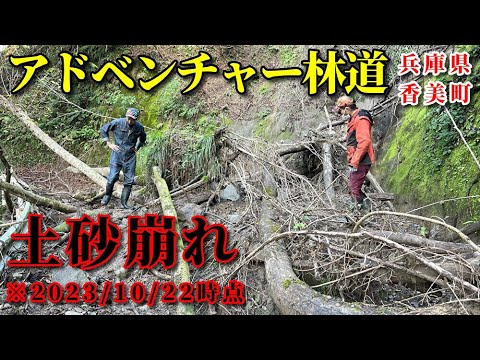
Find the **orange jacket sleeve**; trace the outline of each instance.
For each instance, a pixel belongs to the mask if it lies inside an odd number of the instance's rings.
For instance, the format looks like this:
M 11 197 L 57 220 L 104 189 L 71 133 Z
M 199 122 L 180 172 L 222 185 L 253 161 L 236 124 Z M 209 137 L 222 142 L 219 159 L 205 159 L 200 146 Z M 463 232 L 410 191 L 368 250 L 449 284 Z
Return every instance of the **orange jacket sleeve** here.
M 351 160 L 351 165 L 356 168 L 358 168 L 359 164 L 363 157 L 368 151 L 368 150 L 371 145 L 371 132 L 370 134 L 371 127 L 370 122 L 367 118 L 363 117 L 358 120 L 358 124 L 356 128 L 356 133 L 357 147 L 355 152 Z

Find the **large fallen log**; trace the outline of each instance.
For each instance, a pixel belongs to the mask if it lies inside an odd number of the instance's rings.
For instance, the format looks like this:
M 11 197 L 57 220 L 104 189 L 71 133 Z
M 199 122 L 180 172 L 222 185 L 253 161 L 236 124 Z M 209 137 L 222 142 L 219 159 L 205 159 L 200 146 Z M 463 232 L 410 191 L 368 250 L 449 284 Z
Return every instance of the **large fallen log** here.
M 426 217 L 411 214 L 407 213 L 403 213 L 383 211 L 375 211 L 369 213 L 365 215 L 359 220 L 357 222 L 351 232 L 356 232 L 365 220 L 372 216 L 379 215 L 386 215 L 401 216 L 409 218 L 417 219 L 417 220 L 430 222 L 435 224 L 440 225 L 452 231 L 460 236 L 461 240 L 469 244 L 473 251 L 480 252 L 480 247 L 472 241 L 469 237 L 462 233 L 456 228 L 450 225 L 438 220 Z
M 183 282 L 190 282 L 190 276 L 188 264 L 183 259 L 182 254 L 184 250 L 184 245 L 178 223 L 177 213 L 173 204 L 168 187 L 165 180 L 163 178 L 159 168 L 155 166 L 152 169 L 152 179 L 156 186 L 164 215 L 175 217 L 175 230 L 178 235 L 177 242 L 177 263 L 175 266 L 173 280 L 177 286 Z M 182 315 L 193 315 L 193 308 L 192 304 L 184 303 L 179 302 L 177 306 L 177 314 Z
M 369 230 L 369 233 L 376 235 L 383 236 L 401 244 L 406 245 L 420 247 L 427 249 L 432 252 L 445 253 L 451 252 L 456 254 L 467 253 L 477 256 L 480 256 L 480 253 L 476 252 L 473 253 L 471 246 L 461 243 L 455 243 L 444 241 L 434 240 L 423 237 L 418 235 L 403 233 L 398 233 L 390 231 L 384 230 Z
M 479 222 L 473 223 L 468 225 L 461 229 L 460 230 L 461 233 L 467 236 L 468 236 L 480 231 L 480 220 Z M 460 235 L 456 233 L 452 233 L 444 240 L 449 241 L 456 241 L 461 239 Z
M 263 249 L 263 254 L 269 291 L 276 306 L 283 315 L 341 315 L 394 314 L 394 311 L 381 306 L 369 306 L 359 303 L 347 303 L 338 298 L 334 298 L 320 293 L 311 288 L 310 286 L 298 278 L 294 272 L 283 242 L 284 235 L 280 234 L 275 238 L 275 229 L 278 229 L 278 225 L 273 220 L 275 211 L 267 200 L 262 200 L 261 213 L 258 228 L 260 237 L 262 244 L 268 243 Z M 247 258 L 253 258 L 254 253 Z
M 399 233 L 377 230 L 370 230 L 364 233 L 377 239 L 389 239 L 401 245 L 409 246 L 409 248 L 402 248 L 406 255 L 393 262 L 383 260 L 379 258 L 375 258 L 371 255 L 363 254 L 329 244 L 328 246 L 331 250 L 350 254 L 380 265 L 369 269 L 373 276 L 378 279 L 385 277 L 394 283 L 410 284 L 418 289 L 422 287 L 425 291 L 434 283 L 448 290 L 447 283 L 441 275 L 445 270 L 447 274 L 451 274 L 450 279 L 454 279 L 458 283 L 460 279 L 474 284 L 479 274 L 480 264 L 480 253 L 474 252 L 468 245 L 432 240 L 411 234 Z M 297 261 L 294 268 L 302 271 L 302 274 L 317 281 L 314 270 L 315 264 L 313 260 Z M 431 260 L 422 262 L 412 256 L 416 253 L 432 255 Z M 308 236 L 314 239 L 313 235 Z
M 428 239 L 421 236 L 411 234 L 399 233 L 388 231 L 376 231 L 368 230 L 370 234 L 384 237 L 403 245 L 413 246 L 425 251 L 438 254 L 432 262 L 451 273 L 458 278 L 471 282 L 475 282 L 475 277 L 479 276 L 480 262 L 480 252 L 473 251 L 469 245 L 461 243 L 454 243 Z M 422 264 L 416 264 L 409 267 L 417 272 L 428 276 L 435 277 L 439 275 L 435 270 Z M 397 279 L 407 282 L 419 284 L 418 278 L 414 279 L 410 277 L 401 276 L 398 274 Z
M 265 197 L 261 204 L 258 226 L 260 245 L 248 255 L 245 261 L 249 261 L 261 250 L 261 257 L 265 263 L 266 277 L 270 294 L 276 306 L 282 314 L 289 315 L 345 315 L 379 313 L 389 313 L 386 309 L 374 307 L 368 307 L 363 304 L 350 304 L 320 293 L 298 278 L 294 272 L 281 235 L 277 239 L 275 235 L 280 227 L 274 220 L 276 214 L 271 202 Z M 276 183 L 267 170 L 263 177 L 264 187 L 272 197 L 277 195 Z

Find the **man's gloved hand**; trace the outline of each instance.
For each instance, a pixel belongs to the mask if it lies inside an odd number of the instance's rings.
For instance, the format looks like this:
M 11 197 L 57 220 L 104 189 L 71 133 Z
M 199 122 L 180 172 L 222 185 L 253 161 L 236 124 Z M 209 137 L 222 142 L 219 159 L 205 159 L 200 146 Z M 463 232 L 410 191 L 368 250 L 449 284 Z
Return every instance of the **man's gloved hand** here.
M 107 142 L 107 146 L 112 150 L 116 152 L 120 150 L 120 147 L 117 145 L 110 142 Z

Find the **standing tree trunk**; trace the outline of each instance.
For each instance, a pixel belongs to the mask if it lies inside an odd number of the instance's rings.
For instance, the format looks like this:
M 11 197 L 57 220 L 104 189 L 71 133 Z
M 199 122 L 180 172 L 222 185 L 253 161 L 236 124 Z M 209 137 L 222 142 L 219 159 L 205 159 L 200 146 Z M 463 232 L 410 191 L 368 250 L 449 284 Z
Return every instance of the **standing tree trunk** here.
M 11 176 L 11 172 L 10 165 L 4 156 L 3 150 L 4 149 L 0 148 L 0 160 L 4 166 L 5 168 L 5 181 L 10 184 Z M 6 189 L 4 192 L 5 196 L 5 201 L 8 209 L 10 213 L 14 213 L 14 209 L 12 201 L 9 193 Z
M 323 178 L 325 190 L 325 192 L 331 204 L 335 197 L 335 192 L 333 186 L 333 170 L 331 152 L 331 145 L 326 142 L 322 144 L 323 169 Z
M 333 186 L 333 169 L 331 151 L 331 144 L 327 142 L 323 142 L 322 145 L 323 169 L 323 176 L 325 191 L 331 205 L 335 197 L 335 192 Z M 325 105 L 324 108 L 329 125 L 328 133 L 330 137 L 333 133 L 331 120 L 329 116 L 328 111 Z

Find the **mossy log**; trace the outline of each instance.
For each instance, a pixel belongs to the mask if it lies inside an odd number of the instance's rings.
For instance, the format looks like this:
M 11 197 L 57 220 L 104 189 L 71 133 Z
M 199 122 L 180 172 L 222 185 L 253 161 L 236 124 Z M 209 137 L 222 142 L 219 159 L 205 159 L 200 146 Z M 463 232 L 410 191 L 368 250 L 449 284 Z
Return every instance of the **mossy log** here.
M 183 282 L 190 282 L 190 276 L 188 264 L 183 259 L 182 254 L 184 250 L 184 245 L 178 223 L 177 214 L 166 182 L 163 178 L 159 168 L 154 166 L 152 169 L 152 179 L 156 186 L 164 215 L 175 217 L 175 230 L 178 235 L 177 242 L 177 263 L 175 267 L 173 279 L 177 286 Z M 193 315 L 193 305 L 186 303 L 178 303 L 177 310 L 177 315 Z
M 265 264 L 267 282 L 270 294 L 278 310 L 284 315 L 359 315 L 382 314 L 394 314 L 396 313 L 392 310 L 382 306 L 370 306 L 360 303 L 348 303 L 343 301 L 339 298 L 324 295 L 316 291 L 297 277 L 292 268 L 291 262 L 284 245 L 283 240 L 278 240 L 266 246 L 263 250 L 263 257 Z M 258 230 L 263 243 L 276 234 L 279 227 L 273 220 L 275 211 L 268 201 L 264 200 L 261 207 L 261 212 Z

